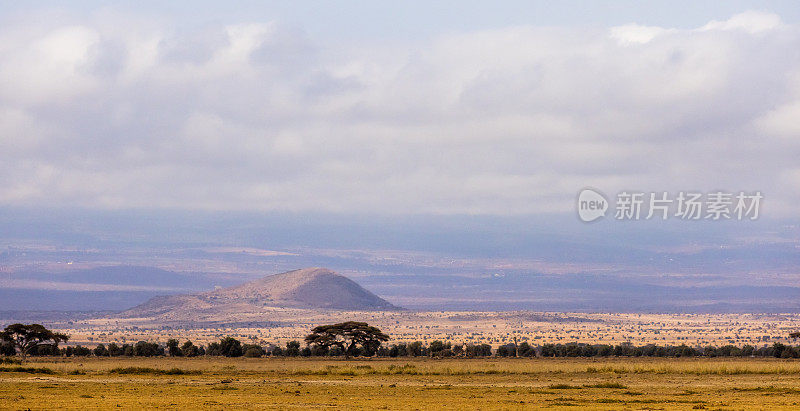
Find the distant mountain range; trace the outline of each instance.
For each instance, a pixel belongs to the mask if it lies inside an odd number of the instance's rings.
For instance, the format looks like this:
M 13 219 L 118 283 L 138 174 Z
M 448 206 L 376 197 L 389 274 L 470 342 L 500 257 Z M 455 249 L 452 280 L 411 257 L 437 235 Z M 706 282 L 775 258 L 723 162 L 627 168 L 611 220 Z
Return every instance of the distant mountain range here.
M 213 276 L 202 273 L 180 273 L 152 267 L 127 265 L 119 265 L 67 271 L 58 273 L 30 270 L 7 273 L 0 276 L 0 311 L 101 311 L 108 310 L 117 311 L 129 308 L 157 295 L 193 292 L 207 290 L 217 286 L 227 286 L 237 283 L 236 279 Z
M 325 268 L 313 267 L 268 276 L 236 286 L 201 293 L 155 297 L 145 303 L 120 313 L 121 317 L 152 317 L 165 316 L 165 319 L 190 321 L 200 315 L 208 314 L 221 315 L 228 313 L 252 313 L 271 308 L 289 308 L 370 311 L 397 310 L 399 308 L 365 289 L 350 279 Z
M 46 311 L 115 311 L 129 317 L 170 317 L 182 321 L 192 321 L 198 313 L 210 319 L 218 312 L 229 313 L 225 316 L 229 321 L 239 313 L 250 313 L 249 321 L 264 317 L 264 311 L 274 307 L 306 309 L 355 310 L 391 310 L 394 304 L 413 310 L 503 311 L 514 310 L 576 312 L 633 312 L 718 313 L 729 312 L 800 313 L 800 287 L 753 284 L 725 285 L 664 285 L 659 278 L 622 278 L 612 273 L 543 274 L 525 270 L 503 270 L 499 275 L 456 275 L 432 268 L 425 273 L 408 273 L 401 266 L 393 272 L 382 266 L 374 275 L 354 274 L 353 280 L 323 268 L 302 269 L 268 276 L 248 282 L 254 275 L 218 273 L 176 272 L 150 267 L 123 265 L 52 273 L 33 271 L 0 273 L 0 311 L 10 312 L 2 318 L 22 318 L 20 312 L 36 311 L 39 318 Z M 342 266 L 342 261 L 331 260 L 334 265 Z M 371 272 L 367 266 L 358 272 Z

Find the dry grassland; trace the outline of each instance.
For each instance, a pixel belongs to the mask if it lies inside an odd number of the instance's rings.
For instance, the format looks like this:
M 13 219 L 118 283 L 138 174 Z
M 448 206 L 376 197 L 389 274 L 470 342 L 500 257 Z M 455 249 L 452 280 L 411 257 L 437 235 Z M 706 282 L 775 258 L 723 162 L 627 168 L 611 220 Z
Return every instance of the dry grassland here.
M 22 365 L 3 365 L 0 374 L 0 409 L 43 409 L 62 408 L 81 409 L 198 408 L 202 409 L 245 408 L 308 408 L 361 407 L 388 409 L 459 408 L 464 409 L 578 408 L 611 409 L 797 409 L 800 405 L 800 361 L 746 358 L 736 359 L 406 359 L 327 360 L 294 358 L 232 359 L 228 358 L 54 358 L 32 360 Z

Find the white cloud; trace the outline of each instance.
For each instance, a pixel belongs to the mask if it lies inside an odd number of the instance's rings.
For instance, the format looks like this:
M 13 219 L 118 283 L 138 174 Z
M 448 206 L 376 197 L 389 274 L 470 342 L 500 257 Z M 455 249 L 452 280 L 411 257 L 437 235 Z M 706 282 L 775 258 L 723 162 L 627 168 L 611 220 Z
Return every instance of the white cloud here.
M 748 11 L 733 16 L 727 20 L 723 21 L 711 21 L 700 29 L 703 30 L 743 30 L 751 34 L 771 30 L 782 26 L 782 22 L 779 16 L 772 13 L 757 11 Z
M 792 215 L 800 187 L 783 185 L 796 179 L 796 158 L 800 155 L 798 115 L 800 59 L 795 52 L 800 32 L 769 13 L 747 12 L 694 30 L 628 25 L 608 29 L 513 27 L 438 36 L 420 44 L 329 43 L 273 22 L 207 25 L 191 30 L 177 30 L 167 22 L 106 13 L 83 19 L 19 20 L 0 30 L 0 204 L 376 212 L 515 214 L 548 211 L 572 212 L 573 196 L 582 187 L 593 186 L 611 193 L 621 190 L 762 190 L 775 214 Z
M 780 106 L 764 114 L 762 117 L 758 118 L 756 123 L 764 133 L 771 135 L 780 136 L 795 142 L 796 144 L 800 144 L 800 99 Z
M 633 43 L 638 44 L 644 44 L 649 42 L 659 35 L 669 31 L 669 30 L 660 27 L 652 26 L 644 26 L 636 24 L 628 24 L 622 26 L 612 27 L 610 30 L 610 36 L 622 44 L 629 44 Z

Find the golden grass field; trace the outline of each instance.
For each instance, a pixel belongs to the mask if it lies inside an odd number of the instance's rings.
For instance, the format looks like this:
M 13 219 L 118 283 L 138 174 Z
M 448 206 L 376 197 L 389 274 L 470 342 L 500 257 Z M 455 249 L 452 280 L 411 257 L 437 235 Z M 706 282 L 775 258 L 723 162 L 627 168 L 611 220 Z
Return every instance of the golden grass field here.
M 0 374 L 0 409 L 109 409 L 174 408 L 183 409 L 330 408 L 334 407 L 392 409 L 511 409 L 534 408 L 575 409 L 800 409 L 800 361 L 750 358 L 720 359 L 627 359 L 370 359 L 352 360 L 288 358 L 163 358 L 149 359 L 127 358 L 35 358 L 22 365 L 3 365 Z M 33 372 L 12 371 L 17 367 L 34 368 Z

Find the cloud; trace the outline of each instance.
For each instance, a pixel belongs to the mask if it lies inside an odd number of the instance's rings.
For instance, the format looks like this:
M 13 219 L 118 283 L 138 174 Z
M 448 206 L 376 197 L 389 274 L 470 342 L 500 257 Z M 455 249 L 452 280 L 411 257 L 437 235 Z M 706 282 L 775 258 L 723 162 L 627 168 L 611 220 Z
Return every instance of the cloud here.
M 332 44 L 276 22 L 211 23 L 191 30 L 178 30 L 170 22 L 104 12 L 87 17 L 42 16 L 6 22 L 0 29 L 0 204 L 56 206 L 371 212 L 376 213 L 470 213 L 511 214 L 572 211 L 574 196 L 581 187 L 592 186 L 605 191 L 762 190 L 774 215 L 792 215 L 800 189 L 795 183 L 800 145 L 796 121 L 800 94 L 800 56 L 796 52 L 800 32 L 770 13 L 748 12 L 690 30 L 632 25 L 608 28 L 509 27 L 441 35 L 419 43 L 377 45 L 371 41 Z
M 759 11 L 748 11 L 736 15 L 724 21 L 711 21 L 700 29 L 705 30 L 743 30 L 752 34 L 775 29 L 782 26 L 782 21 L 778 15 L 771 13 Z
M 766 134 L 783 137 L 789 140 L 794 141 L 800 144 L 800 120 L 800 100 L 787 103 L 777 107 L 769 111 L 756 120 L 756 125 Z
M 621 26 L 613 27 L 610 30 L 610 36 L 615 39 L 621 44 L 629 44 L 633 43 L 640 44 L 644 44 L 652 40 L 659 35 L 669 31 L 669 30 L 660 27 L 650 26 L 644 26 L 636 24 L 629 24 Z

